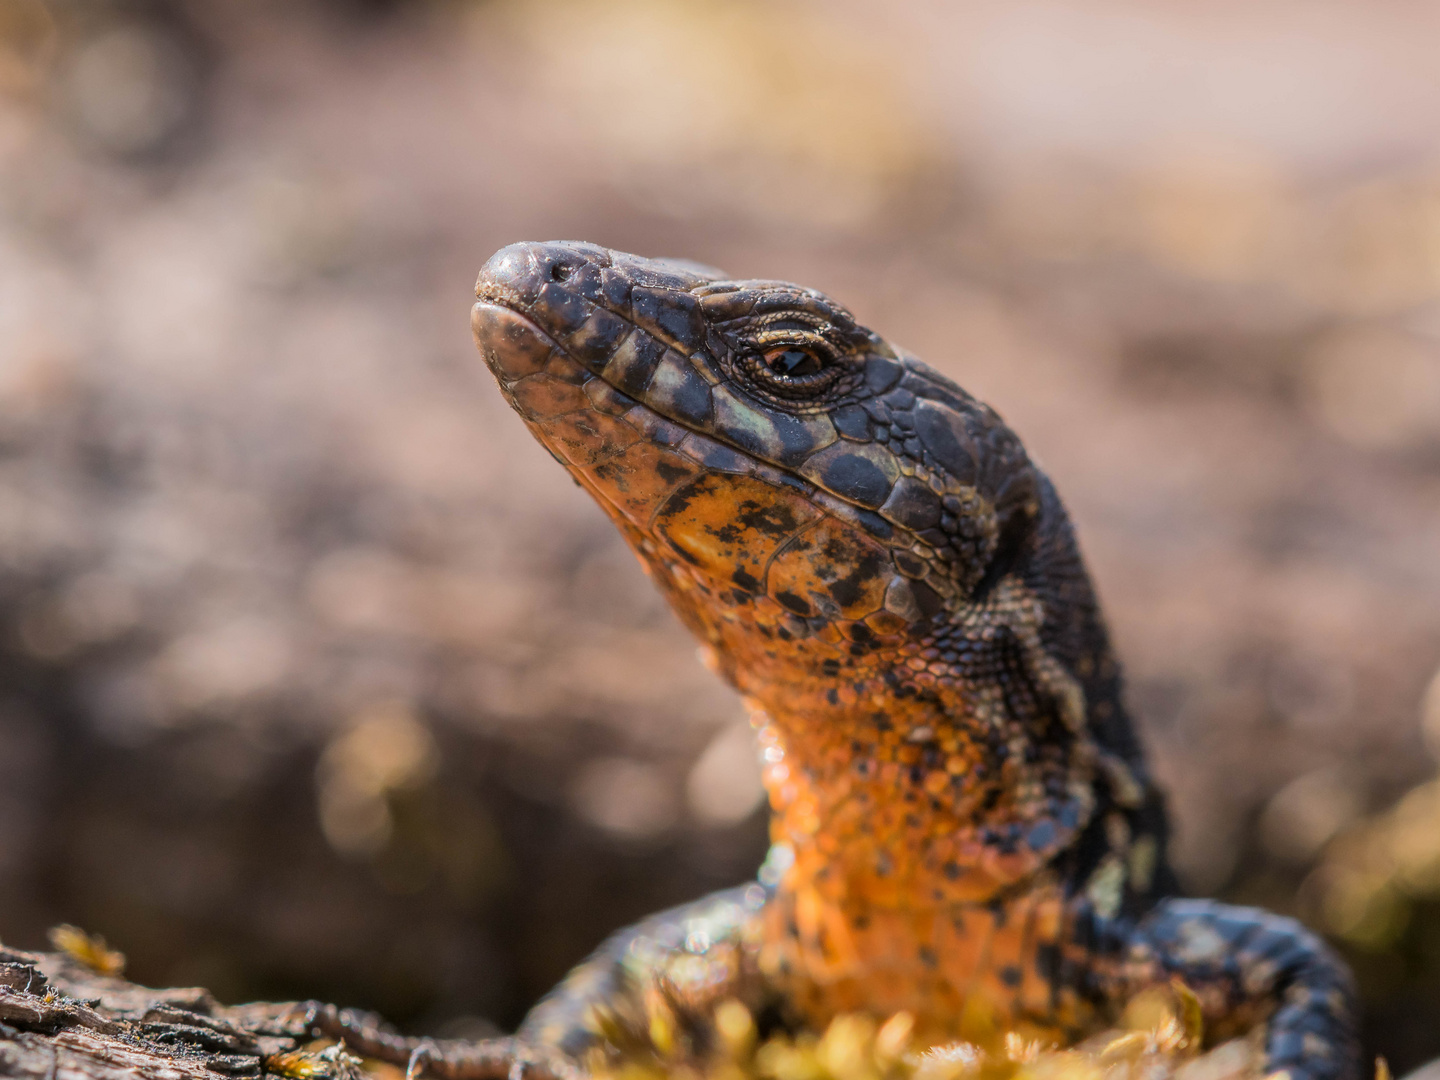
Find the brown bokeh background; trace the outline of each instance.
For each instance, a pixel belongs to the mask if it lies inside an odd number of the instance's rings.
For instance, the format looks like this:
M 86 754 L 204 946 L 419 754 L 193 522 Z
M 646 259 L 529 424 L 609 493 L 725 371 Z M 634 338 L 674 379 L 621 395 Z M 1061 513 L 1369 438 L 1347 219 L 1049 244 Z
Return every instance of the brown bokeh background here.
M 764 849 L 763 811 L 738 701 L 707 673 L 609 525 L 505 409 L 468 341 L 469 283 L 491 250 L 514 239 L 575 238 L 818 286 L 1001 409 L 1070 503 L 1130 675 L 1130 695 L 1178 818 L 1175 858 L 1187 889 L 1298 913 L 1344 946 L 1362 977 L 1370 1046 L 1402 1069 L 1440 1052 L 1440 802 L 1432 780 L 1440 738 L 1440 211 L 1440 8 L 1396 0 L 1247 1 L 841 0 L 429 0 L 0 0 L 0 936 L 29 947 L 61 919 L 104 933 L 147 983 L 207 983 L 226 999 L 315 996 L 378 1008 L 415 1030 L 472 1035 L 505 1025 L 610 929 L 648 911 L 748 877 Z

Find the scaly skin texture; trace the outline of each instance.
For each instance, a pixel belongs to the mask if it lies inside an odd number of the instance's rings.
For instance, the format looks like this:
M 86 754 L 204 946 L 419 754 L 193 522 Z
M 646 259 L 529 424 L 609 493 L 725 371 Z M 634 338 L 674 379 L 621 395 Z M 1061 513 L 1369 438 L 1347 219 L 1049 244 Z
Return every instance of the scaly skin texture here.
M 1110 1019 L 1128 996 L 1178 974 L 1199 996 L 1216 1036 L 1265 1021 L 1268 1065 L 1299 1080 L 1358 1076 L 1350 976 L 1324 946 L 1292 920 L 1210 902 L 1171 900 L 1163 809 L 1122 701 L 1119 669 L 1067 516 L 1053 488 L 994 410 L 864 327 L 827 296 L 779 281 L 735 281 L 695 264 L 645 259 L 579 243 L 528 243 L 503 248 L 482 269 L 472 321 L 478 345 L 508 400 L 533 433 L 610 516 L 720 674 L 745 696 L 757 729 L 771 806 L 773 847 L 757 883 L 660 916 L 615 937 L 534 1010 L 519 1035 L 577 1053 L 594 1039 L 585 1017 L 676 952 L 741 958 L 717 967 L 716 989 L 777 1010 L 789 1025 L 819 1026 L 841 1011 L 912 1012 L 924 1038 L 936 1041 L 1008 1028 L 1069 1040 Z

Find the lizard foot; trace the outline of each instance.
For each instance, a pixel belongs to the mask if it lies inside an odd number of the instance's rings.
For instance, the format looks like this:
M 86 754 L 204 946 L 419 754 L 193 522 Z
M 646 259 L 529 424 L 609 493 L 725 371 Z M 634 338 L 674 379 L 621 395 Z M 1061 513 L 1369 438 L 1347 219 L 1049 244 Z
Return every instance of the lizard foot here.
M 444 1080 L 584 1080 L 585 1072 L 572 1058 L 554 1049 L 510 1037 L 501 1037 L 473 1042 L 465 1040 L 441 1040 L 405 1037 L 382 1028 L 373 1016 L 323 1003 L 309 1002 L 303 1006 L 305 1030 L 340 1041 L 360 1055 L 406 1067 L 406 1080 L 417 1080 L 426 1074 Z

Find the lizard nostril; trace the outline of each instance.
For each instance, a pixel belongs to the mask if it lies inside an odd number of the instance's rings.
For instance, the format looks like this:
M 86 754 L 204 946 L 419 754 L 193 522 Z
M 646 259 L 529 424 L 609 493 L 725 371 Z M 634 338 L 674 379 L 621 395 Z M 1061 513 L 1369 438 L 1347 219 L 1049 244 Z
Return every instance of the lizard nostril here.
M 551 267 L 550 274 L 551 280 L 558 282 L 563 282 L 570 278 L 574 272 L 574 267 L 568 263 L 560 262 L 555 264 Z

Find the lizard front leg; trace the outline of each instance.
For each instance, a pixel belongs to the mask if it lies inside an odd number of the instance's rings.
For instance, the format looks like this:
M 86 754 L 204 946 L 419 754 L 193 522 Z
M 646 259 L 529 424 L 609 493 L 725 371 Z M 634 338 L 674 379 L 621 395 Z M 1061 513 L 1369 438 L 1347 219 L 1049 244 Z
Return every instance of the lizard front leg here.
M 754 991 L 743 965 L 723 963 L 721 955 L 745 952 L 744 934 L 768 895 L 760 885 L 749 885 L 712 894 L 698 901 L 662 912 L 611 936 L 531 1010 L 515 1036 L 474 1042 L 405 1037 L 386 1030 L 374 1016 L 317 1002 L 304 1003 L 303 1028 L 338 1040 L 360 1055 L 407 1066 L 407 1080 L 430 1074 L 442 1080 L 583 1080 L 581 1058 L 604 1037 L 596 1022 L 600 1012 L 620 1016 L 645 1008 L 636 991 L 682 975 L 676 957 L 699 961 L 707 978 L 698 988 L 705 1004 Z
M 1136 922 L 1099 920 L 1097 946 L 1115 962 L 1096 969 L 1101 992 L 1112 1001 L 1122 1001 L 1146 986 L 1178 977 L 1199 996 L 1208 1029 L 1223 1037 L 1255 1022 L 1266 1022 L 1265 1048 L 1267 1073 L 1287 1072 L 1291 1080 L 1356 1080 L 1360 1075 L 1360 1055 L 1356 1027 L 1355 992 L 1350 974 L 1338 957 L 1317 937 L 1294 920 L 1255 909 L 1202 900 L 1167 899 Z
M 702 1007 L 726 997 L 739 997 L 752 1007 L 760 1005 L 755 993 L 757 985 L 749 968 L 746 934 L 755 927 L 754 917 L 769 896 L 763 887 L 753 884 L 714 893 L 700 900 L 658 913 L 613 935 L 532 1008 L 517 1032 L 517 1040 L 552 1047 L 577 1058 L 602 1038 L 595 1022 L 600 1011 L 620 1016 L 642 1012 L 644 990 L 662 982 L 689 996 L 703 997 L 692 1004 Z M 693 971 L 686 972 L 686 961 L 693 961 Z

